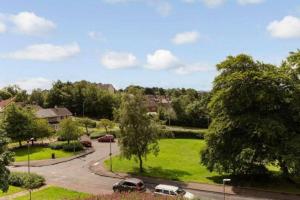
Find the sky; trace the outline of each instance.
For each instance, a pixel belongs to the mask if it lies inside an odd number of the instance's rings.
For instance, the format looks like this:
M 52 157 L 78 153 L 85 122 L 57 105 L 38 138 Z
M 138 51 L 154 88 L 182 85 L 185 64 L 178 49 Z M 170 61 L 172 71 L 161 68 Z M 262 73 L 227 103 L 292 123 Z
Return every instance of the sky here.
M 123 88 L 131 84 L 151 87 L 180 88 L 193 88 L 199 90 L 210 90 L 214 79 L 217 74 L 215 66 L 228 56 L 243 53 L 250 54 L 257 60 L 278 65 L 288 56 L 289 52 L 297 50 L 300 46 L 300 0 L 294 0 L 83 0 L 25 0 L 1 0 L 0 13 L 0 87 L 12 84 L 17 84 L 22 88 L 30 91 L 34 88 L 48 89 L 55 80 L 69 81 L 87 80 L 92 82 L 111 83 L 117 88 Z

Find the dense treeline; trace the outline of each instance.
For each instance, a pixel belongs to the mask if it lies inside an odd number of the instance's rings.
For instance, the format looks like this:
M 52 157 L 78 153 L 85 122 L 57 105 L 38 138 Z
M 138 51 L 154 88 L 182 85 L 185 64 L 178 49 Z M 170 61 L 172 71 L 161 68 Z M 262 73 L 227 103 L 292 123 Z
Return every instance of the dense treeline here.
M 129 86 L 124 91 L 122 90 L 112 93 L 100 87 L 95 83 L 91 83 L 86 81 L 74 82 L 75 83 L 69 82 L 56 81 L 50 90 L 34 89 L 30 95 L 25 90 L 21 90 L 18 86 L 11 86 L 3 88 L 0 92 L 0 99 L 2 100 L 15 97 L 17 102 L 23 102 L 32 104 L 36 104 L 42 107 L 46 108 L 58 106 L 63 106 L 69 109 L 74 115 L 83 116 L 83 115 L 94 118 L 104 118 L 113 119 L 114 111 L 120 106 L 121 93 L 127 91 L 131 88 L 137 88 L 142 90 L 145 95 L 154 95 L 163 96 L 171 100 L 171 104 L 167 107 L 163 107 L 159 106 L 158 111 L 161 120 L 168 121 L 168 124 L 172 125 L 198 127 L 207 128 L 209 123 L 207 105 L 209 94 L 208 92 L 199 92 L 193 89 L 166 89 L 154 87 L 155 88 L 145 88 L 138 86 Z

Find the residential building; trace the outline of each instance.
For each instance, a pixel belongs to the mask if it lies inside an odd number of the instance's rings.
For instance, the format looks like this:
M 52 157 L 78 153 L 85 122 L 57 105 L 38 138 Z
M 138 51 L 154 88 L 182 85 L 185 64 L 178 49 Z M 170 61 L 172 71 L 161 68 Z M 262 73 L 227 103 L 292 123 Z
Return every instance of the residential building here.
M 59 122 L 64 119 L 72 116 L 72 114 L 67 108 L 61 107 L 62 108 L 55 107 L 57 108 L 38 109 L 36 112 L 36 114 L 37 118 L 46 119 L 52 127 L 56 130 L 58 130 L 59 126 Z

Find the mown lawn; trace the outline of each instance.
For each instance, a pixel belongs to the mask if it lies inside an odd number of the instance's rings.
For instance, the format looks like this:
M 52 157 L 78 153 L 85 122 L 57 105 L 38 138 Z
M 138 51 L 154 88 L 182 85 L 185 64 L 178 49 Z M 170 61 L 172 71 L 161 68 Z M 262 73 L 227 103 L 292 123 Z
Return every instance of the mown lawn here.
M 1 191 L 0 192 L 0 197 L 1 197 L 14 194 L 20 192 L 24 190 L 25 189 L 19 188 L 21 187 L 10 186 L 8 191 L 5 193 Z
M 205 146 L 205 140 L 189 139 L 163 139 L 159 141 L 160 151 L 157 157 L 151 154 L 147 158 L 144 162 L 145 171 L 142 175 L 146 176 L 163 178 L 173 180 L 188 182 L 213 183 L 222 184 L 222 179 L 228 177 L 225 175 L 221 175 L 216 172 L 210 172 L 200 162 L 200 152 Z M 240 179 L 242 186 L 249 187 L 255 187 L 274 191 L 278 191 L 296 193 L 300 193 L 300 187 L 287 181 L 282 179 L 278 174 L 278 168 L 269 165 L 269 169 L 275 176 L 268 182 L 264 181 L 260 183 L 254 182 L 250 183 Z M 130 173 L 135 174 L 139 174 L 138 164 L 134 159 L 130 160 L 123 159 L 118 156 L 113 158 L 113 171 Z M 105 160 L 105 164 L 108 170 L 109 168 L 109 160 Z
M 169 179 L 183 181 L 190 181 L 210 183 L 214 183 L 213 177 L 218 175 L 218 173 L 212 172 L 212 173 L 207 170 L 206 167 L 200 164 L 200 150 L 204 148 L 205 144 L 204 140 L 186 139 L 163 139 L 159 141 L 160 150 L 159 154 L 156 158 L 154 155 L 149 155 L 144 163 L 145 171 L 143 175 L 155 177 L 159 177 Z M 138 172 L 138 163 L 134 159 L 130 160 L 122 159 L 118 156 L 113 158 L 113 171 L 136 173 Z M 108 168 L 109 165 L 109 159 L 105 163 Z
M 50 187 L 43 189 L 39 191 L 35 192 L 32 193 L 32 200 L 75 200 L 84 199 L 90 196 L 89 194 L 78 192 L 62 188 L 53 186 L 50 186 Z M 27 200 L 29 199 L 29 195 L 25 195 L 27 196 L 23 196 L 16 198 L 14 199 L 16 200 Z
M 50 148 L 46 147 L 34 146 L 30 146 L 30 159 L 33 160 L 38 160 L 51 159 L 51 154 L 54 153 L 55 153 L 56 158 L 61 158 L 70 157 L 74 155 L 78 154 L 78 152 L 72 153 L 74 152 L 66 152 L 62 150 L 53 150 Z M 27 147 L 23 146 L 25 147 L 19 148 L 17 148 L 12 150 L 15 154 L 15 160 L 16 162 L 27 161 Z

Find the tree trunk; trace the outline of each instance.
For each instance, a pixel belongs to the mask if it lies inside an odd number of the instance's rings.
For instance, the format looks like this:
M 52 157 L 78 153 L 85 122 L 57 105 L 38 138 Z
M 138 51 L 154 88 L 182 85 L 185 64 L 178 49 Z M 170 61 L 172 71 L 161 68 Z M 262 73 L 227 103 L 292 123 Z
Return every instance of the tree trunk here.
M 86 130 L 86 134 L 89 136 L 88 126 L 87 125 L 85 126 Z
M 70 143 L 70 140 L 67 140 L 69 146 Z
M 290 177 L 289 176 L 289 174 L 288 167 L 286 165 L 285 161 L 280 161 L 280 163 L 279 163 L 282 173 L 282 175 L 286 178 Z
M 19 147 L 22 147 L 22 143 L 19 139 Z
M 138 158 L 139 160 L 139 170 L 141 174 L 143 171 L 143 163 L 142 158 L 139 154 Z

